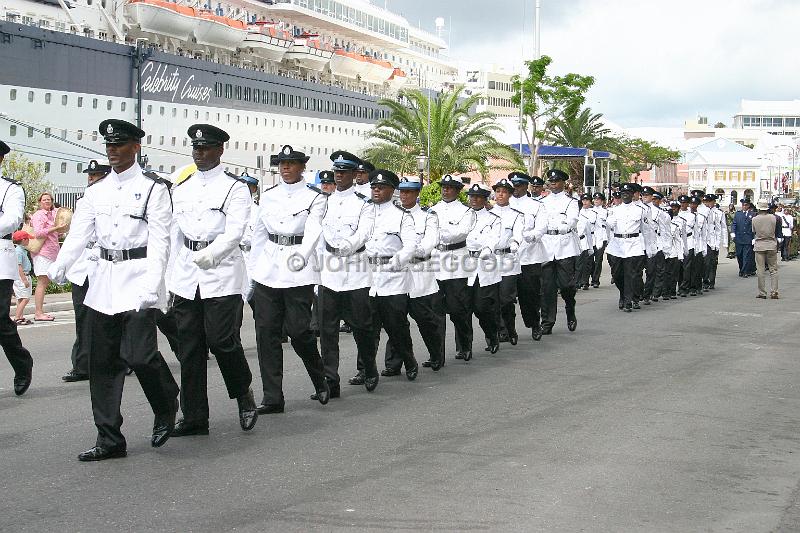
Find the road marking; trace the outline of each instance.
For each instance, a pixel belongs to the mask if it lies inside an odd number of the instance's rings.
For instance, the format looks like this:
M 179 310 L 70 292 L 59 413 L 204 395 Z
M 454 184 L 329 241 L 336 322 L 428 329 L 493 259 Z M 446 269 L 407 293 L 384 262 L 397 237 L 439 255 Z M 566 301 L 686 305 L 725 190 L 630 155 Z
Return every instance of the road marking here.
M 763 317 L 763 314 L 749 313 L 734 312 L 720 311 L 715 311 L 714 314 L 723 316 L 727 316 L 750 317 Z

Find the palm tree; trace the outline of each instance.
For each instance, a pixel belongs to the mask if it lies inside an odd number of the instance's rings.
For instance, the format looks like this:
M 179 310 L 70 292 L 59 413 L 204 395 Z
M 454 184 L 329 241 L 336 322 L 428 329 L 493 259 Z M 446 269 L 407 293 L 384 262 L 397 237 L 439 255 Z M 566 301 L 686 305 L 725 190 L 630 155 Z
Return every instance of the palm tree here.
M 602 120 L 603 115 L 599 113 L 593 113 L 589 107 L 580 110 L 576 108 L 566 111 L 563 117 L 553 122 L 551 131 L 546 140 L 550 143 L 560 146 L 587 148 L 594 150 L 614 151 L 617 146 L 615 137 L 611 136 L 611 130 L 607 128 Z M 583 176 L 583 161 L 569 161 L 570 176 Z
M 365 157 L 377 166 L 391 169 L 400 174 L 415 174 L 417 170 L 417 156 L 421 153 L 426 153 L 429 159 L 429 180 L 436 181 L 446 174 L 465 173 L 477 169 L 485 179 L 489 171 L 492 159 L 508 162 L 498 168 L 523 169 L 523 162 L 517 153 L 508 146 L 498 142 L 493 135 L 501 130 L 492 112 L 471 113 L 471 109 L 479 102 L 480 94 L 461 99 L 462 88 L 453 92 L 430 98 L 420 90 L 402 91 L 398 100 L 380 99 L 379 104 L 389 109 L 389 115 L 378 122 L 376 128 L 369 133 L 368 138 L 376 141 L 365 150 Z

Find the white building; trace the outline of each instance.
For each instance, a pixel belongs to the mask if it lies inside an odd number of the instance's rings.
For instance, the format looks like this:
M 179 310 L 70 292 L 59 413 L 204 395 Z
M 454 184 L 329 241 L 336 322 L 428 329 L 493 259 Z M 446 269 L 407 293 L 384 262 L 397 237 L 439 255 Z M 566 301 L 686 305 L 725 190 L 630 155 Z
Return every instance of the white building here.
M 770 101 L 748 100 L 743 99 L 739 110 L 734 116 L 733 128 L 740 129 L 762 131 L 773 135 L 796 136 L 800 133 L 800 100 L 782 101 Z
M 719 205 L 737 204 L 743 197 L 758 198 L 769 188 L 762 178 L 764 161 L 757 151 L 725 138 L 712 138 L 685 152 L 685 161 L 688 166 L 689 182 L 689 189 L 700 189 L 719 195 Z

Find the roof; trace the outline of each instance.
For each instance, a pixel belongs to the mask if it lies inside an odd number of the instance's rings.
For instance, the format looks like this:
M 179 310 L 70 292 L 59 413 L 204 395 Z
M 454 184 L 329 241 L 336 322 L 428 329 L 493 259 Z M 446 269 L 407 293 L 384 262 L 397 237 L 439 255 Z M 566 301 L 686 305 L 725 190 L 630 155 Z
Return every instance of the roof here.
M 746 115 L 775 115 L 779 116 L 783 115 L 796 116 L 800 116 L 800 100 L 769 101 L 759 100 L 748 100 L 742 99 L 739 111 L 733 116 Z

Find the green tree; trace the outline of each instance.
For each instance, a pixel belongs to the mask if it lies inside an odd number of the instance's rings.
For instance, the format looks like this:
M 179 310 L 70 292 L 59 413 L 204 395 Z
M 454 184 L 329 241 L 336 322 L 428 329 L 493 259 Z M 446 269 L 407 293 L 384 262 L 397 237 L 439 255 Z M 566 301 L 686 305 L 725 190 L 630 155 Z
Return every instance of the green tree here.
M 552 144 L 560 146 L 577 147 L 614 152 L 617 146 L 616 140 L 602 121 L 602 114 L 592 112 L 591 108 L 585 108 L 581 110 L 568 109 L 565 115 L 553 121 L 552 129 L 545 140 Z M 578 178 L 582 182 L 584 161 L 569 161 L 568 170 L 570 176 Z
M 462 88 L 430 98 L 419 90 L 403 91 L 400 99 L 381 99 L 379 104 L 389 109 L 389 115 L 380 121 L 367 137 L 374 142 L 364 151 L 364 157 L 377 166 L 388 168 L 402 175 L 418 173 L 417 156 L 426 152 L 429 159 L 430 181 L 438 181 L 445 174 L 461 174 L 471 171 L 478 171 L 485 179 L 491 167 L 512 170 L 523 168 L 523 163 L 517 152 L 496 140 L 494 135 L 502 129 L 495 121 L 495 114 L 488 112 L 471 112 L 481 96 L 476 94 L 466 98 L 461 98 Z M 492 164 L 491 160 L 499 160 L 500 164 Z
M 611 167 L 618 170 L 623 181 L 628 181 L 632 177 L 638 177 L 641 172 L 651 170 L 655 167 L 673 161 L 678 161 L 682 153 L 639 138 L 632 138 L 623 136 L 616 139 L 616 148 L 617 159 L 612 162 Z
M 40 194 L 53 191 L 53 184 L 49 181 L 45 179 L 45 173 L 44 164 L 31 161 L 23 155 L 15 152 L 12 152 L 3 159 L 2 166 L 2 174 L 6 177 L 12 179 L 21 183 L 26 196 L 26 213 L 32 213 L 38 209 L 38 198 Z
M 547 70 L 553 59 L 543 54 L 539 59 L 526 62 L 528 70 L 526 77 L 515 76 L 512 80 L 515 93 L 511 101 L 519 106 L 522 102 L 522 129 L 527 143 L 531 148 L 532 155 L 528 170 L 532 174 L 538 166 L 537 150 L 542 140 L 548 138 L 556 123 L 566 115 L 573 113 L 584 103 L 586 93 L 594 83 L 594 77 L 571 73 L 560 76 L 548 75 Z

